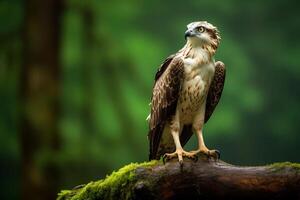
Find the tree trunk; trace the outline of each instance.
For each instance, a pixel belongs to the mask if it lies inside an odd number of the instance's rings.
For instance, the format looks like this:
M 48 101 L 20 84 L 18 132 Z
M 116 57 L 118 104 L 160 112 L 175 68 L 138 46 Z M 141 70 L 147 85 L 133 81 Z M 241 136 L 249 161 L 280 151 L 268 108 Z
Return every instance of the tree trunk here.
M 22 112 L 21 121 L 21 131 L 22 187 L 22 199 L 41 200 L 54 199 L 57 190 L 58 176 L 58 171 L 56 166 L 54 157 L 59 147 L 58 126 L 57 122 L 59 114 L 59 77 L 60 73 L 59 56 L 59 43 L 60 27 L 59 22 L 61 9 L 59 0 L 27 0 L 25 4 L 25 17 L 23 41 L 23 65 L 21 73 L 22 78 L 21 83 Z
M 241 167 L 228 164 L 222 161 L 217 161 L 202 159 L 196 162 L 185 160 L 182 168 L 177 161 L 171 161 L 165 165 L 159 162 L 125 167 L 103 180 L 92 182 L 84 186 L 74 188 L 73 190 L 61 192 L 58 199 L 88 199 L 92 200 L 107 199 L 160 199 L 164 200 L 175 199 L 267 199 L 300 199 L 300 164 L 287 163 L 278 163 L 271 165 L 252 167 Z

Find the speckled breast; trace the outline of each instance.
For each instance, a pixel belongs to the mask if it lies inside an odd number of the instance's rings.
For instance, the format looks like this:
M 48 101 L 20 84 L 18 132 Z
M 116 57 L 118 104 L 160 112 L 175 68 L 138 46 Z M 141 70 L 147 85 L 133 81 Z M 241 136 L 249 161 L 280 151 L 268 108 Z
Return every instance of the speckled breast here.
M 195 115 L 201 108 L 205 108 L 206 107 L 202 106 L 205 102 L 209 88 L 210 83 L 214 72 L 214 69 L 208 69 L 212 67 L 208 66 L 205 66 L 201 68 L 197 68 L 190 71 L 185 72 L 185 78 L 182 85 L 179 95 L 178 107 L 180 114 L 180 118 L 182 122 L 186 123 L 190 123 L 192 122 Z

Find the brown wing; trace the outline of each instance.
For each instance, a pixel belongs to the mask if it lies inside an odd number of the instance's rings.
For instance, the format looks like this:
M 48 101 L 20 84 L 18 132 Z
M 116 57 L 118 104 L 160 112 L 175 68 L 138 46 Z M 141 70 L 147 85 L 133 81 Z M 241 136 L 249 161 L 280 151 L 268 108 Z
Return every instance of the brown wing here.
M 173 54 L 171 55 L 165 59 L 165 60 L 161 65 L 156 73 L 155 77 L 155 81 L 154 85 L 155 87 L 156 82 L 167 68 L 169 65 L 171 61 L 172 61 L 176 54 Z
M 166 122 L 175 114 L 179 92 L 183 75 L 183 63 L 181 59 L 175 58 L 171 56 L 162 64 L 155 77 L 155 82 L 152 95 L 151 104 L 151 113 L 149 123 L 149 130 L 148 137 L 150 141 L 150 150 L 149 159 L 159 159 L 159 155 L 157 155 L 158 148 Z
M 215 63 L 215 72 L 214 77 L 210 86 L 210 87 L 207 98 L 206 104 L 205 119 L 205 123 L 206 123 L 212 114 L 219 101 L 220 100 L 224 85 L 226 71 L 225 69 L 225 65 L 221 62 L 219 61 Z M 180 141 L 182 146 L 184 146 L 188 141 L 193 134 L 192 125 L 185 125 L 180 136 Z
M 226 72 L 225 65 L 220 61 L 219 61 L 215 63 L 215 72 L 214 77 L 210 86 L 210 87 L 207 98 L 206 103 L 205 118 L 204 122 L 206 123 L 209 119 L 217 105 L 221 97 L 224 85 Z

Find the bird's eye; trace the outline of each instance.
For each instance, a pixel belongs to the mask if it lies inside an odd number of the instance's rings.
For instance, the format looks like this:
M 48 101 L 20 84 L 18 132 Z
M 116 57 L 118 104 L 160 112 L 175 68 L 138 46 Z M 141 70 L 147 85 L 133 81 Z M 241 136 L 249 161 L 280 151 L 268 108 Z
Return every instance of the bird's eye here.
M 201 33 L 202 33 L 206 30 L 205 29 L 203 26 L 199 26 L 201 27 L 198 27 L 198 31 Z

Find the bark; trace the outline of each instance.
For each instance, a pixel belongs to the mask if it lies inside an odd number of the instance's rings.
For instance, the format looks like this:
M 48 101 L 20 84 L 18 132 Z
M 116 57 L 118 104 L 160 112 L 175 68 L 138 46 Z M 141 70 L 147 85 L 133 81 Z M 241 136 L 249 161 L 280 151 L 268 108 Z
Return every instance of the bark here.
M 185 160 L 182 168 L 177 161 L 172 161 L 166 164 L 158 163 L 148 166 L 138 166 L 130 171 L 134 174 L 134 178 L 129 178 L 124 182 L 124 175 L 113 178 L 123 180 L 120 182 L 109 183 L 109 181 L 103 180 L 89 184 L 60 194 L 59 199 L 154 199 L 243 199 L 300 199 L 300 164 L 294 164 L 289 162 L 263 166 L 249 167 L 243 167 L 231 165 L 221 161 L 216 161 L 201 159 L 196 162 Z
M 55 161 L 56 152 L 60 146 L 58 134 L 59 100 L 60 77 L 59 50 L 60 20 L 61 6 L 59 0 L 27 0 L 25 3 L 25 13 L 23 43 L 23 64 L 21 74 L 21 94 L 22 112 L 20 126 L 21 124 L 21 147 L 22 191 L 22 199 L 38 200 L 43 199 L 54 199 L 57 190 L 58 178 L 58 170 Z

